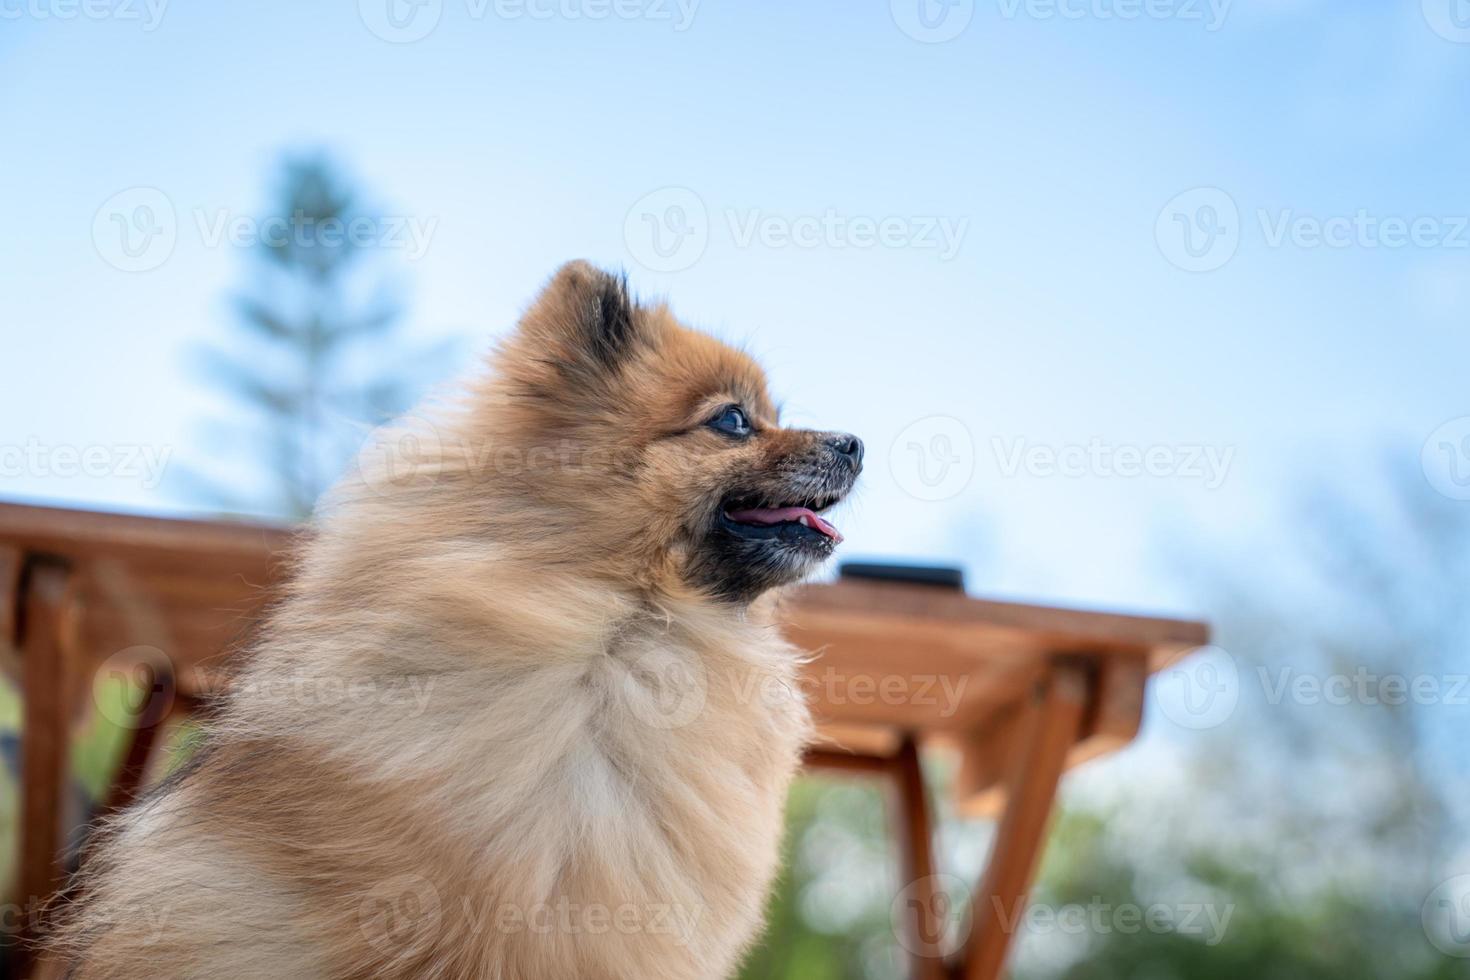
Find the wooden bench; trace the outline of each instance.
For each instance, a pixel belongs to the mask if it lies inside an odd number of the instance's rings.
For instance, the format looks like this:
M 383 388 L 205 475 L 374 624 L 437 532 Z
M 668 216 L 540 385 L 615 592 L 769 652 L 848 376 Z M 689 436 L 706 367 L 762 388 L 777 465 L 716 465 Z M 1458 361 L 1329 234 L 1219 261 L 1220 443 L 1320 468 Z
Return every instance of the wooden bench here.
M 782 608 L 791 640 L 817 655 L 804 677 L 821 735 L 807 756 L 812 767 L 868 773 L 892 780 L 896 829 L 913 920 L 914 977 L 989 980 L 1001 974 L 1011 937 L 999 911 L 1024 903 L 1041 848 L 1059 778 L 1067 767 L 1124 745 L 1138 732 L 1147 677 L 1209 639 L 1202 623 L 988 601 L 933 586 L 847 580 L 795 589 Z M 124 806 L 145 784 L 161 733 L 218 688 L 220 669 L 245 640 L 281 581 L 293 534 L 284 527 L 182 520 L 0 504 L 0 644 L 23 695 L 21 845 L 16 899 L 24 909 L 55 892 L 62 880 L 67 753 L 72 726 L 99 672 L 144 671 L 153 700 L 139 704 L 131 741 L 108 796 L 108 806 Z M 999 821 L 991 861 L 972 893 L 970 941 L 957 951 L 938 943 L 943 909 L 936 894 L 932 814 L 919 756 L 932 747 L 958 754 L 957 790 L 963 812 L 995 814 Z

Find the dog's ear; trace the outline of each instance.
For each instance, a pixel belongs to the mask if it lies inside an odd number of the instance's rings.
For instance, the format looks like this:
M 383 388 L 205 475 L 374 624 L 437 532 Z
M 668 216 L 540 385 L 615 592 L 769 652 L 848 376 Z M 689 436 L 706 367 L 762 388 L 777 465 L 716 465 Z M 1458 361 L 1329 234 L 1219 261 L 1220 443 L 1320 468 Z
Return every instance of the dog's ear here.
M 568 366 L 579 365 L 596 370 L 615 369 L 641 341 L 639 309 L 627 292 L 626 275 L 613 275 L 581 260 L 566 263 L 560 268 L 524 316 L 520 329 L 527 338 L 546 345 L 547 353 L 559 354 Z

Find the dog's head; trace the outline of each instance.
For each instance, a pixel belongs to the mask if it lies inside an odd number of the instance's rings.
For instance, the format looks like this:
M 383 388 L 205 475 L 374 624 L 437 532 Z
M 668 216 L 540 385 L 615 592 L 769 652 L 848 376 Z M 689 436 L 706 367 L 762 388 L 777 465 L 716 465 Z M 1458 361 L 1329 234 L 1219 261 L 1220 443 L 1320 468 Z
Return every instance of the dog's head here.
M 849 494 L 862 467 L 863 444 L 851 434 L 782 428 L 760 367 L 745 354 L 680 324 L 663 305 L 640 305 L 631 298 L 622 279 L 576 261 L 560 269 L 497 355 L 496 388 L 485 419 L 499 445 L 518 440 L 527 455 L 542 447 L 545 465 L 528 467 L 513 489 L 533 499 L 542 524 L 527 533 L 543 534 L 550 551 L 641 582 L 698 591 L 728 601 L 747 602 L 769 588 L 798 579 L 832 554 L 842 537 L 822 514 Z

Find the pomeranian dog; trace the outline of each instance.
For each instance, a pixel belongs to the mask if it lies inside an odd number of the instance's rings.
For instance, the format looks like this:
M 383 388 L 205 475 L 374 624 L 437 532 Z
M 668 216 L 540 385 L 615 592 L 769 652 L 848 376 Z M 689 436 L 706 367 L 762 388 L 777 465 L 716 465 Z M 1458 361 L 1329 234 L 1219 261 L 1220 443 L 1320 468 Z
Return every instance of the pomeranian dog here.
M 821 513 L 847 495 L 862 467 L 863 444 L 850 434 L 781 428 L 760 369 L 749 357 L 679 323 L 665 306 L 636 303 L 621 279 L 578 261 L 559 270 L 462 400 L 400 423 L 324 501 L 289 586 L 191 763 L 107 828 L 88 860 L 48 947 L 72 978 L 491 978 L 495 980 L 701 980 L 729 976 L 758 932 L 778 857 L 783 805 L 811 724 L 796 681 L 800 657 L 773 625 L 773 589 L 810 573 L 842 539 Z

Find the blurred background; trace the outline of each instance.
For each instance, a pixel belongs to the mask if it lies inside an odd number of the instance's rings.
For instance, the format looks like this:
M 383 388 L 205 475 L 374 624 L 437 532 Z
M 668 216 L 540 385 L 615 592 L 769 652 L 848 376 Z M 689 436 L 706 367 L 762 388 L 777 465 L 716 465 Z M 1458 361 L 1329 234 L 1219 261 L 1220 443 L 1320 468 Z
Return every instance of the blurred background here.
M 0 0 L 0 141 L 7 234 L 1 236 L 0 492 L 5 499 L 146 512 L 301 519 L 378 423 L 470 371 L 557 265 L 575 256 L 626 269 L 635 289 L 761 357 L 789 419 L 856 431 L 870 447 L 863 489 L 840 523 L 847 556 L 959 564 L 976 594 L 1210 618 L 1219 642 L 1156 680 L 1138 743 L 1070 774 L 1012 969 L 1017 978 L 1454 977 L 1470 975 L 1467 588 L 1470 584 L 1470 194 L 1463 173 L 1470 145 L 1470 7 L 1460 0 L 919 0 L 737 4 L 724 0 L 378 0 L 222 5 L 174 0 Z M 793 794 L 788 869 L 747 977 L 897 979 L 907 966 L 889 911 L 899 884 L 880 792 L 857 780 L 809 779 Z M 946 815 L 940 862 L 960 883 L 977 879 L 993 827 Z M 83 785 L 112 737 L 101 720 L 74 760 Z M 13 733 L 19 710 L 12 690 L 0 702 L 0 726 Z M 13 836 L 14 792 L 5 793 L 0 818 Z

